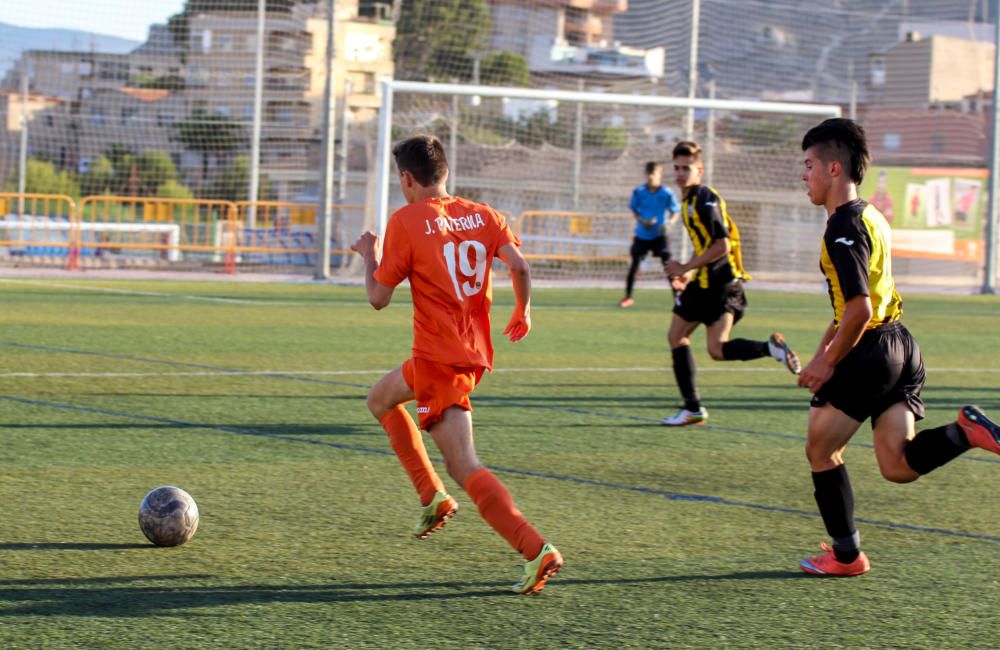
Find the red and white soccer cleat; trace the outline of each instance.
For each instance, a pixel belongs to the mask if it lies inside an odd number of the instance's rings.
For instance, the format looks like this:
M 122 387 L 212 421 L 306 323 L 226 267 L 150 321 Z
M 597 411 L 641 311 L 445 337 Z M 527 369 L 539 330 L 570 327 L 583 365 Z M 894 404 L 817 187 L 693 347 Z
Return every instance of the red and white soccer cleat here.
M 833 550 L 828 544 L 824 543 L 820 546 L 825 552 L 819 555 L 809 557 L 801 561 L 800 565 L 804 572 L 815 575 L 839 577 L 847 577 L 861 575 L 870 571 L 870 561 L 864 552 L 860 552 L 857 558 L 852 563 L 844 563 L 837 560 Z
M 1000 426 L 990 420 L 978 407 L 969 405 L 962 408 L 959 413 L 957 423 L 965 434 L 971 446 L 981 448 L 1000 455 Z

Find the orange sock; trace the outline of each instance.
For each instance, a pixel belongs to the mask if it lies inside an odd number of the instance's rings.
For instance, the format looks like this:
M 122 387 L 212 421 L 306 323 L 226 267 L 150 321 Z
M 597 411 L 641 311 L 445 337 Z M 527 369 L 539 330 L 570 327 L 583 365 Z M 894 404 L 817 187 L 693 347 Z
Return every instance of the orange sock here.
M 421 433 L 411 417 L 402 406 L 398 406 L 381 418 L 380 423 L 387 433 L 392 448 L 417 491 L 422 505 L 430 504 L 436 491 L 445 492 L 444 485 L 434 469 L 427 454 Z
M 507 487 L 485 467 L 475 472 L 467 478 L 463 487 L 466 492 L 475 503 L 481 515 L 505 540 L 528 560 L 532 560 L 537 557 L 545 543 L 543 538 L 525 518 L 517 508 Z

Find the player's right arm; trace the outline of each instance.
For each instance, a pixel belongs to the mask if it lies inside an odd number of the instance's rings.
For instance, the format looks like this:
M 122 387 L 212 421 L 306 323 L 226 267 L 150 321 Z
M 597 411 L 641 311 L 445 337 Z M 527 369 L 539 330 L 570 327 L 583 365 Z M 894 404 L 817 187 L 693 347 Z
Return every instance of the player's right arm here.
M 367 295 L 370 303 L 377 311 L 389 305 L 395 287 L 384 285 L 378 282 L 374 276 L 378 266 L 376 255 L 379 241 L 374 232 L 368 231 L 361 235 L 351 248 L 363 257 L 365 264 L 365 278 Z
M 531 329 L 530 306 L 531 281 L 529 264 L 514 243 L 507 243 L 498 249 L 497 254 L 510 268 L 512 281 L 516 302 L 513 314 L 503 333 L 508 335 L 511 342 L 516 342 L 524 338 Z
M 840 291 L 844 301 L 844 306 L 838 322 L 833 323 L 825 334 L 821 348 L 799 376 L 798 384 L 815 392 L 832 377 L 835 367 L 859 342 L 873 314 L 873 308 L 870 297 L 869 268 L 871 245 L 867 234 L 860 226 L 859 221 L 841 219 L 830 224 L 824 236 L 826 250 L 834 266 Z
M 682 264 L 674 260 L 668 261 L 664 266 L 665 272 L 671 276 L 684 274 L 710 264 L 730 253 L 731 249 L 730 233 L 727 229 L 719 204 L 721 200 L 717 195 L 703 188 L 695 199 L 694 207 L 696 218 L 701 221 L 703 229 L 711 239 L 710 243 L 701 254 L 693 255 L 687 263 Z
M 635 219 L 638 220 L 641 218 L 638 210 L 639 206 L 639 188 L 637 187 L 633 192 L 630 202 L 629 206 L 632 213 Z

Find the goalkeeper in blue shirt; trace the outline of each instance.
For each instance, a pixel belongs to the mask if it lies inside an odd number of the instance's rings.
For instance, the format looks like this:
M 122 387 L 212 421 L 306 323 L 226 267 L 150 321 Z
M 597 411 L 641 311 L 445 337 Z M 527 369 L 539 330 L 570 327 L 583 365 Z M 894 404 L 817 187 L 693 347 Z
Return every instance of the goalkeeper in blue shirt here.
M 625 295 L 619 303 L 622 308 L 631 307 L 634 303 L 632 296 L 636 274 L 643 259 L 651 252 L 660 258 L 664 264 L 671 259 L 667 236 L 667 225 L 675 221 L 680 208 L 679 204 L 674 194 L 662 184 L 663 166 L 656 162 L 648 162 L 645 167 L 647 181 L 633 190 L 630 204 L 630 208 L 636 220 L 634 239 L 630 250 L 631 262 L 627 278 Z

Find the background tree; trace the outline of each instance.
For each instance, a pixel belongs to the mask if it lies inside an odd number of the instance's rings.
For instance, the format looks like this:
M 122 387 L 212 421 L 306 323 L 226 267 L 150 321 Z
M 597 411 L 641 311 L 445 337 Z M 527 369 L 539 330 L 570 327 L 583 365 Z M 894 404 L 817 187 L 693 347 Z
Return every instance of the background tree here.
M 134 165 L 135 156 L 135 152 L 132 148 L 125 144 L 117 142 L 112 142 L 105 151 L 105 155 L 111 164 L 114 172 L 114 182 L 111 191 L 117 194 L 129 194 L 128 182 Z
M 233 153 L 245 147 L 249 140 L 242 125 L 218 114 L 210 114 L 203 111 L 194 111 L 187 120 L 173 124 L 173 140 L 183 145 L 186 149 L 200 153 L 202 157 L 202 165 L 198 188 L 204 188 L 207 181 L 210 156 L 214 155 L 219 164 Z
M 108 157 L 102 155 L 90 161 L 87 170 L 81 177 L 81 190 L 84 195 L 96 195 L 113 193 L 116 185 L 115 172 L 114 166 Z
M 205 194 L 206 198 L 233 201 L 246 201 L 248 194 L 250 175 L 250 165 L 249 156 L 241 155 L 234 158 L 230 164 L 221 169 L 214 179 L 211 186 Z M 259 200 L 268 200 L 271 195 L 271 185 L 262 177 L 258 191 Z
M 77 200 L 81 195 L 80 186 L 72 174 L 65 170 L 57 172 L 52 162 L 33 157 L 29 157 L 26 164 L 25 183 L 25 192 L 30 193 L 67 195 Z M 10 192 L 16 192 L 18 187 L 18 176 L 14 175 L 5 185 L 4 190 Z
M 173 161 L 166 151 L 153 149 L 144 149 L 135 159 L 141 194 L 154 194 L 162 184 L 179 179 L 179 174 Z
M 510 52 L 494 52 L 483 57 L 480 63 L 480 82 L 485 85 L 524 87 L 528 85 L 530 72 L 527 62 L 523 56 Z
M 194 198 L 193 192 L 188 188 L 180 183 L 176 180 L 169 180 L 157 187 L 156 197 L 160 198 L 181 199 L 190 199 Z
M 487 48 L 492 28 L 492 18 L 485 0 L 408 0 L 401 5 L 395 40 L 393 44 L 397 78 L 411 80 L 426 80 L 432 77 L 448 78 L 457 76 L 466 79 L 471 78 L 471 53 Z M 445 66 L 445 61 L 457 55 L 463 55 L 468 58 L 468 62 Z

